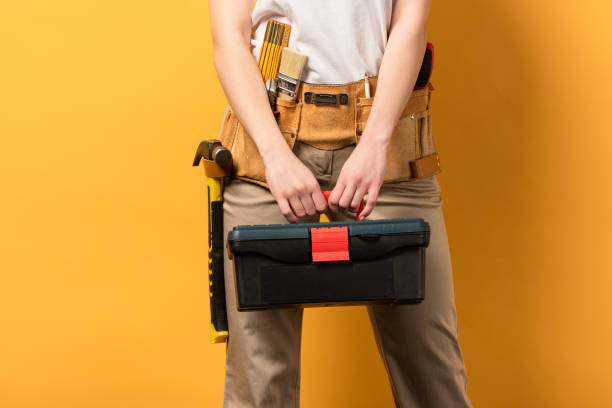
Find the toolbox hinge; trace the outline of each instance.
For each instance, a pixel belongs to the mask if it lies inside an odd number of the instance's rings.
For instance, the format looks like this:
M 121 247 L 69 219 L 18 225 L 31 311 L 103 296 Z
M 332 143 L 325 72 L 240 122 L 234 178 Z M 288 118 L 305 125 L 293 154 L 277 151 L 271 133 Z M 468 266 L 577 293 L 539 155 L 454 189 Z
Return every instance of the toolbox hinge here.
M 348 226 L 340 227 L 314 227 L 310 229 L 312 256 L 313 262 L 338 261 L 350 260 L 348 234 Z

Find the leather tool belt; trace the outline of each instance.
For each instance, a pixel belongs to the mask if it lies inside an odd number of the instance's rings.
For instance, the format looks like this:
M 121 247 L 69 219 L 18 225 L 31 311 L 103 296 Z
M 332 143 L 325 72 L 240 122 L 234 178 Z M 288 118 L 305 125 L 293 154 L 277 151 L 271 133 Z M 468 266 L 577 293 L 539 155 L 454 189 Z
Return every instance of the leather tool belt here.
M 338 149 L 359 142 L 368 119 L 374 96 L 366 98 L 363 80 L 342 84 L 320 84 L 300 83 L 295 100 L 277 99 L 277 121 L 279 129 L 289 147 L 293 149 L 297 140 L 315 147 L 328 150 Z M 440 173 L 440 163 L 431 130 L 431 93 L 435 89 L 429 81 L 425 87 L 413 90 L 392 133 L 387 156 L 387 169 L 383 182 L 408 181 Z M 231 176 L 266 187 L 264 164 L 253 139 L 247 134 L 228 104 L 225 109 L 220 125 L 217 139 L 231 151 L 234 165 Z M 369 78 L 371 95 L 376 95 L 377 76 Z

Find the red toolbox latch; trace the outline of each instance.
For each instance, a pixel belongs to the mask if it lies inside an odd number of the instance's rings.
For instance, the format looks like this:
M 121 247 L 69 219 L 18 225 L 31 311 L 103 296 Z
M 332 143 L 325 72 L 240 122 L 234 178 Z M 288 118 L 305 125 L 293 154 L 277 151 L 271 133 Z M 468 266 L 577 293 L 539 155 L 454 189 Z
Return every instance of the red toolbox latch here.
M 347 225 L 340 227 L 314 227 L 310 229 L 311 235 L 312 256 L 313 262 L 336 261 L 350 260 L 349 252 L 348 229 Z

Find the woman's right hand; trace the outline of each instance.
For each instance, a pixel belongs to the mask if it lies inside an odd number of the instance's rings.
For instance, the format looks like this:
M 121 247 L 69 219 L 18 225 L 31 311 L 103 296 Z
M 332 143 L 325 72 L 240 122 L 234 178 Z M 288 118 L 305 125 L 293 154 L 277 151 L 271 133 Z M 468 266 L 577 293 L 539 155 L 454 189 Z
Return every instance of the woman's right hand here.
M 283 151 L 264 159 L 266 177 L 266 181 L 283 214 L 289 223 L 296 223 L 298 219 L 307 215 L 323 214 L 327 208 L 327 202 L 314 175 L 289 149 Z

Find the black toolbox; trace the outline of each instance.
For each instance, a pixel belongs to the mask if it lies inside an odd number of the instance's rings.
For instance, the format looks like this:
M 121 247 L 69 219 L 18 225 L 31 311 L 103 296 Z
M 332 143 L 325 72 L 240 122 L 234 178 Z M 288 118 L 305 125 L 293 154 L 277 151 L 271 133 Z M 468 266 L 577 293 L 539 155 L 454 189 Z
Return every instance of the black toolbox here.
M 228 255 L 233 259 L 237 305 L 238 310 L 263 309 L 269 308 L 347 305 L 379 303 L 420 303 L 424 298 L 425 250 L 429 243 L 430 226 L 421 218 L 399 218 L 395 219 L 320 223 L 256 225 L 242 225 L 234 227 L 228 234 Z

